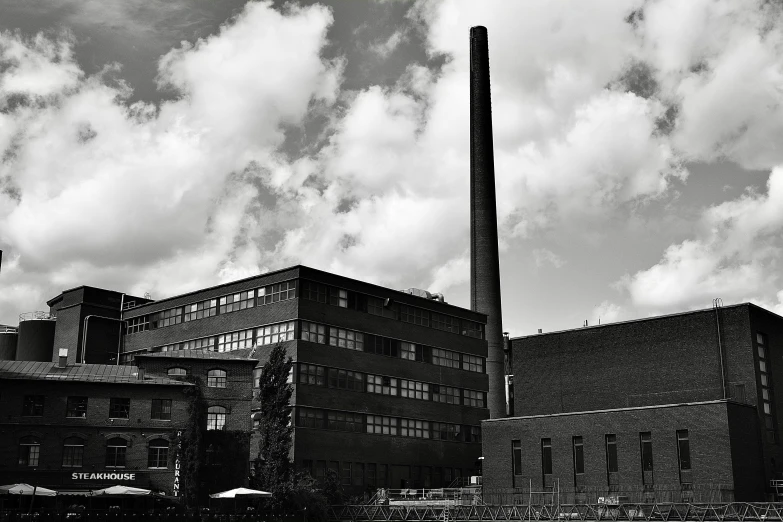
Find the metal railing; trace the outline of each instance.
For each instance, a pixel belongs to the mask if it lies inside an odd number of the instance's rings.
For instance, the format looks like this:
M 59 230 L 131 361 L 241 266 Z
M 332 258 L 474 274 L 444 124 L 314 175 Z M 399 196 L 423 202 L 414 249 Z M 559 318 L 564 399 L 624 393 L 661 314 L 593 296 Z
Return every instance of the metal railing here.
M 0 333 L 18 333 L 18 328 L 14 327 L 6 326 L 0 326 Z
M 56 315 L 52 313 L 43 311 L 34 311 L 20 314 L 19 319 L 20 322 L 32 320 L 56 320 Z

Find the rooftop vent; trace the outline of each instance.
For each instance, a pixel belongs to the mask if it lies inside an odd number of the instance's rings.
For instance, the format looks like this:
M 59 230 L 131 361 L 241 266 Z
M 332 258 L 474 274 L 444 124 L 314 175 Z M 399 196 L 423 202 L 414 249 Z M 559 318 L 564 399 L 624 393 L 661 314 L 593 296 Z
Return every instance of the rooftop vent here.
M 440 302 L 445 302 L 443 294 L 439 293 L 432 293 L 426 290 L 415 288 L 409 288 L 401 291 L 403 292 L 412 295 L 430 300 L 436 300 Z

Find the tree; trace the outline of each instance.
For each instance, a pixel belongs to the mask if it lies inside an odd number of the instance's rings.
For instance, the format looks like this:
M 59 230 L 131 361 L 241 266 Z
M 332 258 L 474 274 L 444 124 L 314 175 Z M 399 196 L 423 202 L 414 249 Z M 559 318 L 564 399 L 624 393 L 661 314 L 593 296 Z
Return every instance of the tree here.
M 281 513 L 285 508 L 293 485 L 292 468 L 290 457 L 292 442 L 291 410 L 290 401 L 294 389 L 288 380 L 293 364 L 291 357 L 287 357 L 284 348 L 279 344 L 272 349 L 268 360 L 262 369 L 257 397 L 261 409 L 259 421 L 260 440 L 259 445 L 259 457 L 255 464 L 254 482 L 256 486 L 273 494 L 269 507 L 275 512 Z

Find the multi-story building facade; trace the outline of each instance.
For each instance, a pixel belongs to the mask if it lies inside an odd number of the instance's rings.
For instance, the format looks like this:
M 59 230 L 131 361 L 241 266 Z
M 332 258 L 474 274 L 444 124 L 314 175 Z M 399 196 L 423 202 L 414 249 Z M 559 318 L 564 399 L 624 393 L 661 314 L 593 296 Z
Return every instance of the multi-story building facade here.
M 295 423 L 293 457 L 295 466 L 321 480 L 330 468 L 338 473 L 343 484 L 356 491 L 379 487 L 442 487 L 475 472 L 481 452 L 481 421 L 488 418 L 486 361 L 487 345 L 483 333 L 487 316 L 439 301 L 362 282 L 302 266 L 294 267 L 129 308 L 122 313 L 127 326 L 120 359 L 127 364 L 143 354 L 173 353 L 182 350 L 200 350 L 251 356 L 259 361 L 258 373 L 273 345 L 282 344 L 295 363 L 291 379 L 295 389 L 292 401 Z
M 612 495 L 635 501 L 657 501 L 763 500 L 773 494 L 768 484 L 778 475 L 782 458 L 778 422 L 783 410 L 775 395 L 776 383 L 782 383 L 783 317 L 748 303 L 738 305 L 510 339 L 514 380 L 514 418 L 485 422 L 485 486 L 487 493 L 507 502 L 512 497 L 521 502 L 530 491 L 550 492 L 557 487 L 565 499 L 596 502 L 597 497 Z

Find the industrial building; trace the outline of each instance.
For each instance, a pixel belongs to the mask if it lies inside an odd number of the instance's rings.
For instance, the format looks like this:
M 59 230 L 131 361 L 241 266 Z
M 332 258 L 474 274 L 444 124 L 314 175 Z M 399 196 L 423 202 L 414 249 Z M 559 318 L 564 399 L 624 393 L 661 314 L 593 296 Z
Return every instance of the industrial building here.
M 759 501 L 772 497 L 770 481 L 778 477 L 782 457 L 779 431 L 780 405 L 775 395 L 776 384 L 781 383 L 779 354 L 783 347 L 783 318 L 752 304 L 743 304 L 510 339 L 509 343 L 515 400 L 512 418 L 484 423 L 484 494 L 487 501 L 526 503 L 532 498 L 550 502 L 557 494 L 562 502 L 595 502 L 600 497 L 614 496 L 631 502 L 732 501 Z

